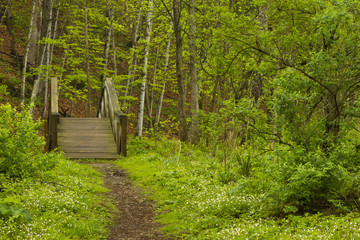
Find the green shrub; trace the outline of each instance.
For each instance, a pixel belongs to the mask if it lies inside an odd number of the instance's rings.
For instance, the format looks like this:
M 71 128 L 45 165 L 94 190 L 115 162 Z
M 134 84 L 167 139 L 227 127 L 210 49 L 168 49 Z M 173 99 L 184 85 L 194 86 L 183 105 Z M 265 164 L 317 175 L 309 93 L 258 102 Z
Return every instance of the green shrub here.
M 40 121 L 34 122 L 29 111 L 25 110 L 20 113 L 9 105 L 0 106 L 0 173 L 11 178 L 24 178 L 37 175 L 44 171 L 52 169 L 56 164 L 57 160 L 56 153 L 43 154 L 45 143 L 44 139 L 36 133 L 41 125 Z

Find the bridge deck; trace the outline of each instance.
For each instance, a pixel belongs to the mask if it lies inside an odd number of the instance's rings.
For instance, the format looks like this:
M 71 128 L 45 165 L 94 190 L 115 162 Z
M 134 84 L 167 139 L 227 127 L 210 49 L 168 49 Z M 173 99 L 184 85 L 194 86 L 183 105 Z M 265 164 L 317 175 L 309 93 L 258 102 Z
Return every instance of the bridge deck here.
M 58 150 L 63 151 L 67 157 L 75 159 L 78 158 L 110 159 L 117 159 L 120 157 L 117 153 L 117 149 L 111 127 L 109 118 L 61 118 L 58 127 L 58 134 L 57 138 L 58 144 Z

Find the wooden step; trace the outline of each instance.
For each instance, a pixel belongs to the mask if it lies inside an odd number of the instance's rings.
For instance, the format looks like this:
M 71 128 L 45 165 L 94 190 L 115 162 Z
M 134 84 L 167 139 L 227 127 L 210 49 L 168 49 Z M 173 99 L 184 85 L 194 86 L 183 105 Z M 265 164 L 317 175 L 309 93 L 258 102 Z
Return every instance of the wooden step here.
M 64 154 L 67 158 L 74 159 L 111 159 L 119 159 L 120 157 L 120 155 L 112 153 L 78 153 L 66 152 L 68 153 L 64 153 Z
M 113 135 L 109 118 L 83 118 L 79 119 L 73 118 L 63 118 L 58 125 L 58 150 L 63 152 L 69 158 L 85 158 L 108 159 L 118 159 L 117 149 Z

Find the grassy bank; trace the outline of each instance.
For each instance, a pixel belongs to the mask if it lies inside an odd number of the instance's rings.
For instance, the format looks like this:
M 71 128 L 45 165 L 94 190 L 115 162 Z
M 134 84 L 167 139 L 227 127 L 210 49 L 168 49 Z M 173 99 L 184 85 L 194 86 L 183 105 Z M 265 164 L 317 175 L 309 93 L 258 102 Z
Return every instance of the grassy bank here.
M 41 126 L 42 122 L 34 122 L 28 110 L 20 112 L 8 105 L 1 105 L 0 110 L 0 239 L 105 239 L 107 235 L 107 225 L 111 219 L 109 213 L 111 209 L 111 204 L 103 194 L 106 190 L 103 186 L 101 174 L 89 166 L 67 160 L 60 154 L 55 152 L 43 153 L 45 142 L 43 138 L 39 136 L 37 131 Z
M 103 184 L 101 175 L 89 166 L 69 161 L 60 157 L 56 167 L 50 171 L 44 172 L 41 177 L 33 178 L 28 178 L 21 181 L 7 181 L 2 184 L 4 188 L 0 194 L 0 239 L 104 239 L 107 235 L 107 231 L 106 227 L 110 220 L 109 212 L 111 205 L 101 194 L 107 190 L 102 187 Z
M 133 179 L 141 185 L 147 188 L 151 198 L 158 202 L 160 215 L 158 220 L 165 225 L 164 229 L 170 234 L 185 239 L 356 239 L 360 238 L 360 222 L 359 215 L 356 211 L 346 212 L 339 210 L 325 211 L 316 213 L 272 215 L 274 196 L 267 186 L 275 184 L 269 176 L 258 176 L 265 169 L 257 169 L 261 166 L 253 164 L 247 173 L 246 166 L 239 164 L 235 166 L 231 161 L 227 162 L 228 167 L 224 166 L 223 158 L 216 151 L 206 150 L 182 144 L 178 141 L 160 140 L 156 141 L 143 139 L 141 140 L 130 140 L 129 157 L 119 160 L 118 164 L 129 170 Z

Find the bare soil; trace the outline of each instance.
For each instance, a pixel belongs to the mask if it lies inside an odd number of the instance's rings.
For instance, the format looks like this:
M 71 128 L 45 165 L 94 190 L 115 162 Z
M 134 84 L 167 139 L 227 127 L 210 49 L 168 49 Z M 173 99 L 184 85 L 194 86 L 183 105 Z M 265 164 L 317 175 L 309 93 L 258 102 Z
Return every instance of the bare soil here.
M 111 240 L 117 240 L 124 239 L 128 240 L 143 239 L 154 239 L 158 240 L 169 239 L 162 235 L 160 230 L 161 225 L 155 221 L 156 213 L 154 212 L 155 208 L 154 203 L 146 198 L 139 187 L 135 186 L 132 181 L 128 178 L 128 173 L 124 170 L 110 163 L 99 162 L 97 163 L 91 163 L 95 168 L 103 174 L 105 187 L 109 189 L 108 197 L 112 200 L 116 207 L 113 225 L 110 229 L 111 233 L 108 239 Z

